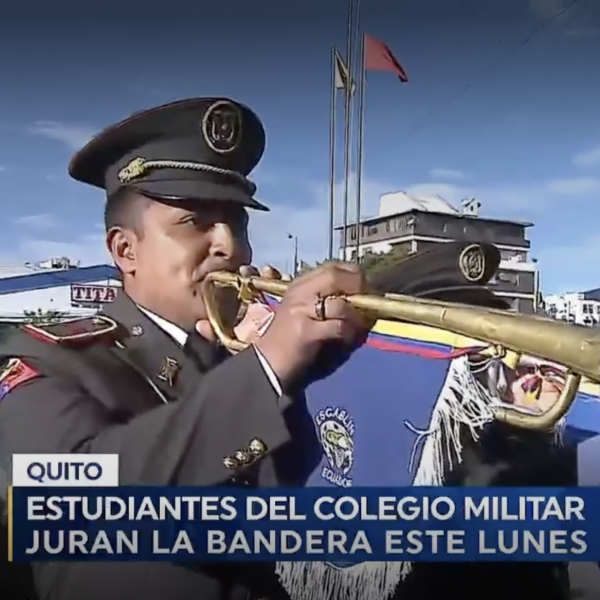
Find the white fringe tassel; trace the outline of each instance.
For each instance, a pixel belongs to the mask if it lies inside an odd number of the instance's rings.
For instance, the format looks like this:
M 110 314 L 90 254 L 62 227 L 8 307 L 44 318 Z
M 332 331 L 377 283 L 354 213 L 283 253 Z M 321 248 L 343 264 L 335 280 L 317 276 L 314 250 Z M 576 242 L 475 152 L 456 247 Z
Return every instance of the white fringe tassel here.
M 478 441 L 480 429 L 494 418 L 493 408 L 503 403 L 497 397 L 506 384 L 503 378 L 503 372 L 499 362 L 492 360 L 487 368 L 489 379 L 493 381 L 494 395 L 485 389 L 476 379 L 469 365 L 467 355 L 452 361 L 444 384 L 432 413 L 430 424 L 427 430 L 419 430 L 410 424 L 406 424 L 417 436 L 408 468 L 411 472 L 418 450 L 422 446 L 421 456 L 413 482 L 415 486 L 442 486 L 446 469 L 462 463 L 461 426 L 467 426 L 474 441 Z M 412 562 L 367 562 L 343 568 L 326 563 L 304 562 L 279 562 L 276 566 L 276 572 L 283 586 L 293 600 L 388 600 L 394 593 L 398 585 L 412 571 Z M 556 432 L 558 442 L 562 436 L 563 427 L 559 427 Z

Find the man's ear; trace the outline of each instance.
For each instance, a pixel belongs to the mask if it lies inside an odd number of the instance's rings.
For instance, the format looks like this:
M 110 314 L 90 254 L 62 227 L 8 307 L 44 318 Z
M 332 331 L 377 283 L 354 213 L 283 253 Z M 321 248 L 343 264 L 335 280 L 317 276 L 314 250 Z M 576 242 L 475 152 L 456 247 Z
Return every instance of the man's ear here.
M 113 227 L 107 232 L 106 245 L 118 269 L 124 274 L 131 274 L 135 273 L 136 261 L 137 237 L 133 231 L 120 227 Z

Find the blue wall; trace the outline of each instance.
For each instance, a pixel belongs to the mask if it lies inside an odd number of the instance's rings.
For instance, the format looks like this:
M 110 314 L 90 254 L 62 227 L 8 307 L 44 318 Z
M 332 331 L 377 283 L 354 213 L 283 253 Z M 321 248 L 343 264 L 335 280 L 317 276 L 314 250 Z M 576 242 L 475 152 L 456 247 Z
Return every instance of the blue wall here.
M 112 279 L 120 280 L 120 275 L 118 271 L 114 266 L 108 265 L 97 265 L 88 267 L 79 268 L 56 271 L 42 272 L 0 279 L 0 296 L 14 293 L 45 289 L 76 284 L 87 284 L 103 280 Z

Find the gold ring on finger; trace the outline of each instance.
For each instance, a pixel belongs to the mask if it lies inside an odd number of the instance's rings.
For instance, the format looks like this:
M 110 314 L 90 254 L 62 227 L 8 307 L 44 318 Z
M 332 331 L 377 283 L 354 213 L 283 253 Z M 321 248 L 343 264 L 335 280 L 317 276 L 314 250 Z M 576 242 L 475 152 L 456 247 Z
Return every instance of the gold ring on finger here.
M 324 321 L 327 319 L 326 314 L 326 303 L 327 297 L 318 297 L 315 302 L 315 313 L 317 321 Z

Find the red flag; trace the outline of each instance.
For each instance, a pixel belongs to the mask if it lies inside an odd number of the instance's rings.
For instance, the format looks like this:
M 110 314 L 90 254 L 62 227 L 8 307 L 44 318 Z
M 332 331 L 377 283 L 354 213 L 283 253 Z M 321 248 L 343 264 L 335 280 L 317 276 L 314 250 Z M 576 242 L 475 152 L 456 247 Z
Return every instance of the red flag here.
M 386 44 L 365 33 L 364 42 L 364 66 L 365 70 L 374 70 L 387 71 L 393 73 L 403 82 L 408 82 L 408 78 L 404 69 L 393 55 L 391 50 Z

